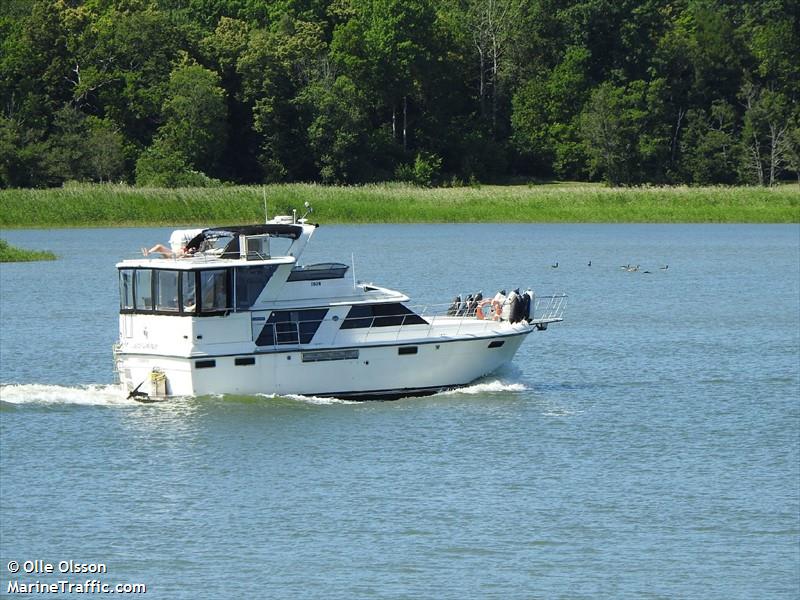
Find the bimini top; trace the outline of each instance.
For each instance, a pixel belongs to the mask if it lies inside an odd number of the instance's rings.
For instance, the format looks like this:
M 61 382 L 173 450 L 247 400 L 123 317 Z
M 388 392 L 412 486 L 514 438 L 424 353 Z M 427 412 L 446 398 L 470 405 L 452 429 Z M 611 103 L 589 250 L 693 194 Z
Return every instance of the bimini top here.
M 226 248 L 226 253 L 233 251 L 238 252 L 238 236 L 243 235 L 249 236 L 262 235 L 269 235 L 275 237 L 282 237 L 297 240 L 303 232 L 302 226 L 297 224 L 269 223 L 265 224 L 232 226 L 210 228 L 202 231 L 189 241 L 186 246 L 186 252 L 198 251 L 205 242 L 213 242 L 221 238 L 233 238 L 236 242 L 237 248 Z

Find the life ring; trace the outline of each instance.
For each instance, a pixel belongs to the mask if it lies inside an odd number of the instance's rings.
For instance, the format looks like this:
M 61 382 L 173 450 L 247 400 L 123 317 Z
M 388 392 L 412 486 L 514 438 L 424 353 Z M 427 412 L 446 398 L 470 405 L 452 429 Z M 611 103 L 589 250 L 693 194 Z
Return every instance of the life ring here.
M 483 312 L 484 307 L 492 305 L 492 299 L 485 299 L 479 303 L 476 309 L 476 316 L 478 320 L 484 320 L 488 317 Z

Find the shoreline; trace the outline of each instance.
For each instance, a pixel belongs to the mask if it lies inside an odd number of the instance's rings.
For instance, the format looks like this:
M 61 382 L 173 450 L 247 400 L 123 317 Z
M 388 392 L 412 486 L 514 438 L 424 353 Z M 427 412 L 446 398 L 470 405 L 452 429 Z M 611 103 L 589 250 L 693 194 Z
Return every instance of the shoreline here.
M 309 220 L 332 224 L 409 223 L 800 223 L 800 185 L 787 184 L 773 188 L 745 187 L 652 187 L 610 188 L 598 184 L 552 183 L 536 185 L 488 185 L 454 188 L 422 188 L 399 184 L 340 187 L 311 184 L 281 184 L 262 186 L 227 186 L 208 188 L 140 188 L 119 184 L 72 185 L 61 188 L 0 190 L 0 229 L 201 225 L 263 222 L 265 197 L 269 215 L 290 214 L 294 207 L 301 216 L 304 202 L 308 201 L 314 209 Z

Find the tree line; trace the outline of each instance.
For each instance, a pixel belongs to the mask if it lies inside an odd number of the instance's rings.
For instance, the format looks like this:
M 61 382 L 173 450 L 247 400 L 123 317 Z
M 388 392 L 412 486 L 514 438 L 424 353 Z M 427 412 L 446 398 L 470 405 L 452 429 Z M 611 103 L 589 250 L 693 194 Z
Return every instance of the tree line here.
M 656 184 L 775 184 L 782 179 L 800 178 L 800 3 L 793 0 L 295 0 L 4 0 L 0 5 L 0 187 L 45 187 L 72 181 L 118 181 L 161 186 L 308 181 L 342 184 L 394 180 L 450 185 L 521 178 L 601 179 L 615 185 Z

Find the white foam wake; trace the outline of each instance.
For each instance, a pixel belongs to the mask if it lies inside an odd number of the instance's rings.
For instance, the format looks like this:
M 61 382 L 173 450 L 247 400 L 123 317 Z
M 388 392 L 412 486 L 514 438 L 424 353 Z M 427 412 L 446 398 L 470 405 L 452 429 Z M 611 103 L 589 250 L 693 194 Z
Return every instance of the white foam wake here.
M 468 394 L 472 395 L 479 394 L 526 391 L 528 389 L 524 384 L 520 383 L 505 382 L 501 380 L 494 380 L 476 383 L 471 385 L 442 392 L 443 395 L 464 394 Z
M 333 397 L 324 397 L 308 396 L 296 394 L 276 395 L 278 394 L 257 394 L 258 396 L 271 399 L 278 398 L 282 398 L 304 403 L 309 404 L 321 405 L 344 404 L 357 404 L 357 402 L 350 401 Z
M 104 406 L 136 404 L 134 400 L 128 399 L 127 394 L 121 385 L 102 385 L 68 386 L 37 384 L 2 384 L 0 388 L 0 401 L 12 404 L 63 404 Z

